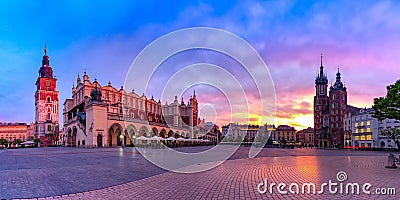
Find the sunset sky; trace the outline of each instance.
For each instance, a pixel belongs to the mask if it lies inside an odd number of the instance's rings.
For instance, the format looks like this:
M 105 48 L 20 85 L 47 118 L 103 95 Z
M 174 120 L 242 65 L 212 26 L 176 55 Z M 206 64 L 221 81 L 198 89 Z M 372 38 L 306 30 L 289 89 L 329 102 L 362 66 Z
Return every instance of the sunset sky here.
M 385 87 L 400 78 L 400 3 L 396 1 L 204 1 L 66 1 L 61 3 L 57 1 L 0 1 L 0 122 L 34 122 L 34 100 L 35 84 L 43 53 L 43 46 L 46 41 L 51 65 L 58 80 L 58 89 L 60 93 L 60 116 L 64 100 L 71 97 L 71 88 L 79 72 L 82 76 L 85 68 L 92 81 L 96 77 L 103 86 L 109 81 L 118 89 L 124 84 L 125 76 L 133 60 L 144 47 L 164 34 L 184 28 L 200 26 L 220 28 L 234 33 L 248 42 L 256 49 L 267 65 L 275 86 L 276 96 L 276 114 L 275 125 L 288 124 L 300 129 L 313 125 L 312 109 L 314 90 L 314 81 L 320 62 L 320 54 L 324 53 L 323 61 L 330 85 L 335 79 L 335 74 L 339 66 L 342 74 L 342 79 L 348 90 L 348 103 L 354 106 L 367 107 L 372 105 L 373 98 L 385 95 Z M 145 94 L 149 97 L 160 98 L 159 92 L 170 76 L 186 66 L 199 62 L 208 62 L 219 65 L 233 74 L 242 82 L 250 82 L 247 75 L 235 70 L 238 64 L 226 56 L 210 51 L 193 50 L 176 55 L 164 63 L 154 76 L 156 80 Z M 217 125 L 229 123 L 229 107 L 225 107 L 227 102 L 216 88 L 198 86 L 189 90 L 183 95 L 186 102 L 194 88 L 204 115 L 210 117 L 211 107 L 215 108 Z M 246 91 L 249 98 L 257 96 L 256 91 L 250 85 Z M 259 117 L 256 112 L 251 117 L 256 124 Z

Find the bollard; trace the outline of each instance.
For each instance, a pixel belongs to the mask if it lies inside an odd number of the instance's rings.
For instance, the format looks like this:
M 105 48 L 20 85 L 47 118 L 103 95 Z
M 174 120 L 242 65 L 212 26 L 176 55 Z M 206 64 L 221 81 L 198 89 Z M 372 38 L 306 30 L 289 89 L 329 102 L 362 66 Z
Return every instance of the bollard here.
M 396 157 L 391 153 L 389 153 L 388 157 L 387 166 L 384 167 L 386 168 L 397 168 L 396 163 Z

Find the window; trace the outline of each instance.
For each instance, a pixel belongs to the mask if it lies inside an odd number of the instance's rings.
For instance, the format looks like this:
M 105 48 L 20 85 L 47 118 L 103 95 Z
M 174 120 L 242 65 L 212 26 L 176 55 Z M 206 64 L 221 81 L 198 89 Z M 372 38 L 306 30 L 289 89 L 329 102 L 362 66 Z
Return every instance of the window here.
M 367 125 L 369 126 L 370 125 L 370 121 L 367 121 L 366 124 Z
M 354 125 L 355 125 L 356 128 L 358 125 L 357 121 Z
M 48 131 L 51 131 L 52 129 L 51 125 L 48 125 L 47 127 Z
M 362 134 L 363 132 L 364 134 L 364 129 L 360 129 Z
M 51 101 L 51 99 L 48 95 L 47 99 L 47 103 L 50 103 Z
M 357 134 L 359 132 L 357 128 L 356 127 L 355 131 Z
M 354 136 L 354 140 L 360 140 L 360 137 L 358 136 Z
M 365 140 L 366 139 L 365 135 L 361 135 L 360 138 L 360 140 Z
M 364 126 L 364 122 L 361 122 L 361 126 Z
M 47 115 L 47 119 L 50 120 L 51 120 L 51 113 L 48 113 Z
M 371 128 L 367 128 L 367 132 L 371 132 Z
M 372 136 L 370 135 L 366 135 L 366 140 L 372 140 Z

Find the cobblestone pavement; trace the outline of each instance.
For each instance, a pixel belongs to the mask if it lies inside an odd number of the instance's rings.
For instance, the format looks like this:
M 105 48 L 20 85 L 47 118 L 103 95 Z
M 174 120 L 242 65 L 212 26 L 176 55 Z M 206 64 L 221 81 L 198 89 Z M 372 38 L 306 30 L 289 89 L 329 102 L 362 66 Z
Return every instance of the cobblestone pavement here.
M 53 149 L 35 149 L 27 153 L 23 151 L 9 151 L 0 153 L 1 163 L 0 168 L 1 198 L 24 198 L 41 197 L 67 199 L 306 199 L 354 199 L 399 199 L 397 195 L 351 195 L 343 194 L 329 195 L 329 191 L 326 186 L 323 194 L 319 195 L 299 194 L 279 194 L 275 186 L 272 194 L 268 192 L 261 194 L 257 191 L 257 185 L 267 179 L 269 184 L 274 183 L 278 184 L 282 182 L 288 185 L 293 182 L 300 186 L 304 183 L 314 183 L 319 191 L 322 183 L 330 181 L 340 183 L 336 176 L 339 171 L 347 172 L 348 179 L 342 183 L 357 183 L 361 186 L 365 183 L 372 183 L 370 191 L 374 192 L 376 188 L 395 188 L 398 194 L 400 182 L 400 169 L 384 169 L 387 153 L 373 152 L 303 149 L 288 150 L 284 149 L 264 149 L 258 158 L 250 159 L 246 158 L 249 148 L 242 148 L 229 160 L 213 169 L 203 172 L 192 174 L 182 174 L 167 172 L 156 167 L 146 161 L 131 148 L 113 149 L 85 149 L 55 148 Z M 200 150 L 205 147 L 180 149 L 188 152 Z M 31 192 L 36 190 L 51 191 L 51 192 L 36 192 L 33 196 Z M 27 164 L 23 165 L 23 159 L 27 159 Z M 27 177 L 39 173 L 33 178 Z M 10 161 L 4 164 L 3 159 Z M 13 159 L 20 155 L 21 159 Z M 38 160 L 43 163 L 37 163 L 33 161 Z M 32 160 L 26 158 L 31 156 Z

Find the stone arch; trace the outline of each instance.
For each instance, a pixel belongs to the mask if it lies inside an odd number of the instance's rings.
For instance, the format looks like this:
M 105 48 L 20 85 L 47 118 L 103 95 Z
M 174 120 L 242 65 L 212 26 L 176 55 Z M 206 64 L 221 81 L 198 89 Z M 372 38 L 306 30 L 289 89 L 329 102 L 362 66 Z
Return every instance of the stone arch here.
M 186 133 L 184 132 L 182 132 L 180 133 L 181 137 L 186 138 Z
M 174 135 L 174 133 L 171 129 L 168 133 L 168 137 L 173 137 Z
M 149 132 L 147 128 L 148 127 L 142 126 L 139 131 L 139 136 L 143 136 L 148 137 L 149 136 Z
M 159 132 L 158 134 L 158 129 L 155 127 L 152 128 L 151 136 L 158 136 Z
M 165 129 L 162 129 L 160 132 L 160 137 L 166 138 L 167 137 L 167 133 Z
M 122 146 L 123 140 L 124 135 L 122 131 L 124 131 L 123 130 L 122 126 L 118 123 L 115 123 L 111 125 L 108 130 L 108 145 L 111 146 Z
M 67 147 L 72 146 L 72 129 L 69 127 L 67 131 L 67 140 L 66 145 Z
M 75 125 L 72 129 L 72 138 L 71 145 L 72 147 L 76 147 L 77 133 L 77 129 Z
M 134 141 L 137 136 L 138 136 L 138 132 L 135 126 L 131 124 L 132 125 L 128 125 L 126 129 L 125 144 L 127 146 L 134 146 L 135 141 Z

